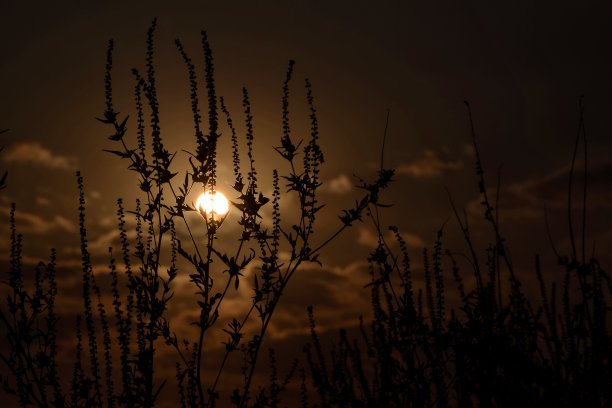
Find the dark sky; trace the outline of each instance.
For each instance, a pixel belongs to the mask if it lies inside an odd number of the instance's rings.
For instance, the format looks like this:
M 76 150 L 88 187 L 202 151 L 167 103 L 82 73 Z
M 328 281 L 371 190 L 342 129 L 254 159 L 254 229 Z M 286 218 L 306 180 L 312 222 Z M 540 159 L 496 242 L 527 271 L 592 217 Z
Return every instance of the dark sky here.
M 103 76 L 107 40 L 115 39 L 114 89 L 116 109 L 134 117 L 131 68 L 144 68 L 145 34 L 153 18 L 157 16 L 156 57 L 163 134 L 171 151 L 194 148 L 186 71 L 173 43 L 179 37 L 203 73 L 199 31 L 206 28 L 214 52 L 218 94 L 225 97 L 237 123 L 241 123 L 241 88 L 249 88 L 255 120 L 255 160 L 263 179 L 279 164 L 273 150 L 281 135 L 281 88 L 289 58 L 297 61 L 290 108 L 296 138 L 307 137 L 309 126 L 303 86 L 305 76 L 312 81 L 326 158 L 322 199 L 328 207 L 319 224 L 322 234 L 332 230 L 339 209 L 351 206 L 358 193 L 350 189 L 357 175 L 372 180 L 377 169 L 387 108 L 391 111 L 384 165 L 397 169 L 395 181 L 383 200 L 394 205 L 383 213 L 384 223 L 398 225 L 407 239 L 417 272 L 422 246 L 430 246 L 438 228 L 452 215 L 445 188 L 449 189 L 458 207 L 469 214 L 477 244 L 484 248 L 491 236 L 481 217 L 467 113 L 463 101 L 470 100 L 489 187 L 493 188 L 501 165 L 500 220 L 514 259 L 528 286 L 533 280 L 533 256 L 539 251 L 549 267 L 556 263 L 544 227 L 543 206 L 549 208 L 553 241 L 562 249 L 567 249 L 566 199 L 568 167 L 579 120 L 578 100 L 583 93 L 591 175 L 587 232 L 588 249 L 609 262 L 608 248 L 612 240 L 612 158 L 610 113 L 612 109 L 611 7 L 605 2 L 478 2 L 340 1 L 176 2 L 29 2 L 4 2 L 0 8 L 0 128 L 11 130 L 1 136 L 1 165 L 9 171 L 8 188 L 0 194 L 1 213 L 7 214 L 10 202 L 16 202 L 29 260 L 44 257 L 49 246 L 56 246 L 69 283 L 70 267 L 78 257 L 76 169 L 83 172 L 88 196 L 88 224 L 94 255 L 104 255 L 107 246 L 116 242 L 114 214 L 117 196 L 133 202 L 137 184 L 123 162 L 101 150 L 114 147 L 106 138 L 108 130 L 93 118 L 104 110 Z M 363 311 L 357 304 L 367 304 L 365 257 L 376 241 L 370 223 L 358 225 L 322 254 L 325 265 L 297 278 L 273 335 L 280 339 L 305 332 L 305 320 L 291 321 L 291 316 L 304 314 L 306 305 L 315 304 L 330 328 L 340 318 L 350 326 Z M 456 251 L 466 251 L 453 219 L 447 225 L 447 246 Z M 220 174 L 231 173 L 231 155 L 227 136 L 220 147 Z M 2 253 L 6 254 L 8 232 L 2 239 Z M 185 171 L 184 155 L 175 170 Z M 287 201 L 284 207 L 289 214 L 295 202 Z M 270 182 L 261 182 L 270 192 Z

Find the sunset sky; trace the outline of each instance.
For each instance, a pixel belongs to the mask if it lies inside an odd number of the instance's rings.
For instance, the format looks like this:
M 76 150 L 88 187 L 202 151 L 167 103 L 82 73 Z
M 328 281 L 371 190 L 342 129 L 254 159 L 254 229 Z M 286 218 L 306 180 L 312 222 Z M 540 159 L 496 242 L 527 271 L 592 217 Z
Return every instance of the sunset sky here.
M 144 69 L 145 35 L 154 17 L 158 19 L 155 62 L 158 78 L 162 134 L 170 151 L 178 152 L 174 171 L 184 172 L 188 167 L 184 150 L 194 150 L 187 72 L 173 41 L 181 38 L 202 79 L 204 63 L 200 45 L 200 30 L 206 29 L 213 51 L 218 94 L 224 97 L 243 139 L 242 87 L 249 89 L 255 125 L 255 159 L 264 193 L 271 195 L 271 170 L 289 171 L 273 149 L 281 137 L 281 90 L 289 59 L 296 60 L 289 107 L 295 139 L 308 138 L 309 125 L 303 78 L 312 82 L 325 158 L 320 199 L 326 206 L 318 222 L 319 243 L 336 227 L 341 209 L 351 207 L 361 192 L 352 188 L 360 179 L 373 180 L 380 165 L 380 152 L 386 116 L 390 111 L 384 165 L 396 170 L 394 181 L 381 200 L 393 206 L 382 211 L 383 223 L 399 227 L 408 244 L 418 281 L 423 247 L 431 247 L 437 231 L 445 222 L 445 246 L 456 252 L 466 251 L 444 188 L 448 188 L 458 208 L 467 212 L 477 245 L 484 249 L 492 236 L 482 217 L 465 99 L 470 102 L 488 185 L 493 192 L 501 170 L 500 224 L 520 276 L 530 293 L 535 253 L 541 253 L 548 280 L 558 277 L 554 254 L 546 234 L 543 209 L 548 207 L 553 243 L 561 250 L 568 249 L 567 206 L 568 170 L 578 126 L 580 94 L 584 99 L 589 156 L 589 188 L 586 247 L 610 270 L 612 235 L 612 79 L 611 72 L 612 6 L 599 2 L 494 2 L 327 1 L 241 2 L 184 1 L 110 2 L 4 2 L 0 8 L 0 128 L 10 130 L 0 135 L 0 169 L 8 170 L 8 187 L 0 192 L 1 260 L 7 265 L 9 203 L 16 202 L 18 229 L 24 234 L 26 263 L 45 259 L 51 246 L 58 249 L 60 286 L 69 294 L 63 311 L 79 305 L 79 255 L 76 170 L 80 170 L 85 180 L 90 248 L 100 269 L 104 270 L 108 245 L 117 245 L 116 198 L 132 203 L 138 194 L 136 180 L 124 162 L 102 150 L 116 148 L 107 138 L 110 130 L 94 119 L 104 112 L 104 66 L 108 39 L 115 39 L 114 80 L 115 109 L 130 115 L 128 139 L 135 143 L 132 68 Z M 323 266 L 311 265 L 291 283 L 270 335 L 277 346 L 299 353 L 307 329 L 306 306 L 314 305 L 322 330 L 355 325 L 359 315 L 368 311 L 367 254 L 378 242 L 371 222 L 365 219 L 322 252 Z M 222 126 L 219 153 L 219 188 L 231 192 L 231 150 L 228 128 Z M 187 279 L 178 285 L 180 311 L 174 316 L 180 329 L 198 314 L 189 310 Z M 281 210 L 290 217 L 297 203 L 282 195 Z M 578 195 L 581 190 L 582 170 L 575 173 Z M 238 308 L 242 292 L 233 295 Z M 231 226 L 219 232 L 231 236 Z

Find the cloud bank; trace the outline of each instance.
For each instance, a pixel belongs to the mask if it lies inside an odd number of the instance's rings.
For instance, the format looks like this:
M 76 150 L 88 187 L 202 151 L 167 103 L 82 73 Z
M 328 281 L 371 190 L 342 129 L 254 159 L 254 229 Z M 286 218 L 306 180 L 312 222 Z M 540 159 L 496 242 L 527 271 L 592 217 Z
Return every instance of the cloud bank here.
M 67 170 L 75 170 L 74 158 L 72 158 L 55 154 L 50 150 L 44 147 L 39 142 L 26 142 L 16 144 L 10 147 L 4 155 L 4 159 L 8 162 L 29 164 L 31 165 L 56 169 Z
M 410 176 L 417 179 L 433 178 L 439 176 L 448 171 L 456 171 L 462 169 L 464 165 L 463 160 L 451 160 L 447 158 L 441 157 L 440 153 L 434 150 L 426 149 L 423 157 L 410 163 L 399 165 L 396 169 L 396 174 L 401 174 Z

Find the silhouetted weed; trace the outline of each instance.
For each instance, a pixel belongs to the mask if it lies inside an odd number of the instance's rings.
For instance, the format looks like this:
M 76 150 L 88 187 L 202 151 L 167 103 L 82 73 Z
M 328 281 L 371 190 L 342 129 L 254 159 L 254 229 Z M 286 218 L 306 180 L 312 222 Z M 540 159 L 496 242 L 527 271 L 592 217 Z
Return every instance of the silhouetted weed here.
M 597 261 L 579 253 L 571 226 L 571 255 L 558 257 L 558 263 L 565 271 L 560 309 L 555 282 L 549 297 L 539 258 L 536 254 L 535 268 L 540 287 L 541 305 L 535 309 L 521 289 L 521 283 L 515 274 L 500 230 L 497 208 L 489 201 L 471 114 L 467 104 L 476 156 L 476 173 L 479 191 L 483 198 L 484 218 L 492 228 L 494 240 L 486 249 L 486 270 L 481 270 L 478 253 L 472 241 L 466 217 L 462 219 L 451 198 L 450 203 L 468 247 L 475 288 L 466 293 L 460 269 L 453 253 L 442 245 L 442 229 L 435 240 L 432 257 L 424 248 L 425 296 L 425 316 L 419 289 L 416 311 L 407 249 L 397 227 L 389 227 L 399 244 L 401 262 L 386 243 L 376 208 L 369 208 L 368 212 L 378 231 L 379 244 L 368 259 L 370 264 L 373 318 L 367 331 L 362 323 L 362 346 L 357 340 L 349 341 L 345 331 L 341 330 L 338 344 L 326 355 L 316 332 L 312 309 L 308 309 L 312 340 L 304 349 L 312 384 L 317 391 L 320 407 L 345 407 L 504 406 L 608 406 L 611 400 L 612 352 L 607 313 L 610 309 L 610 280 Z M 451 309 L 449 318 L 445 302 L 444 259 L 449 261 L 460 299 L 459 310 Z M 504 265 L 511 292 L 502 295 L 500 265 Z M 579 130 L 575 150 L 586 137 L 581 103 Z M 307 406 L 312 396 L 303 392 L 301 406 Z M 308 386 L 303 378 L 302 391 Z M 573 169 L 577 151 L 571 160 Z M 583 242 L 585 217 L 583 212 Z M 587 200 L 584 188 L 583 203 Z M 568 222 L 572 224 L 570 209 Z
M 586 167 L 586 134 L 582 112 L 570 174 L 568 212 L 572 250 L 569 256 L 559 256 L 559 265 L 566 270 L 562 287 L 547 289 L 538 255 L 535 264 L 542 305 L 534 308 L 522 289 L 500 229 L 497 204 L 490 202 L 471 114 L 467 104 L 476 161 L 476 173 L 485 219 L 493 232 L 493 239 L 484 252 L 484 264 L 472 241 L 467 220 L 449 200 L 466 243 L 475 288 L 467 291 L 458 261 L 443 241 L 445 224 L 439 230 L 432 249 L 423 249 L 425 287 L 416 291 L 407 246 L 397 226 L 389 228 L 400 249 L 398 255 L 392 250 L 379 215 L 381 193 L 393 179 L 394 171 L 383 167 L 385 132 L 380 167 L 374 182 L 360 181 L 361 196 L 352 207 L 341 212 L 337 229 L 327 238 L 318 238 L 314 224 L 323 205 L 318 199 L 324 155 L 319 144 L 319 127 L 311 83 L 307 78 L 304 84 L 310 120 L 309 140 L 293 141 L 288 97 L 296 63 L 290 60 L 281 91 L 282 134 L 276 150 L 286 171 L 276 168 L 271 173 L 271 198 L 260 189 L 265 177 L 255 166 L 256 133 L 248 90 L 241 89 L 247 164 L 240 161 L 240 133 L 215 85 L 213 57 L 206 31 L 201 32 L 206 98 L 201 100 L 196 66 L 179 39 L 174 43 L 186 67 L 195 144 L 187 154 L 188 171 L 175 171 L 180 156 L 166 149 L 160 116 L 155 67 L 155 19 L 147 33 L 144 72 L 133 69 L 136 117 L 135 140 L 129 142 L 128 119 L 114 109 L 112 81 L 114 43 L 109 41 L 104 80 L 106 106 L 100 121 L 111 129 L 110 141 L 116 146 L 110 153 L 120 157 L 138 177 L 139 198 L 130 212 L 122 199 L 117 199 L 118 252 L 109 247 L 108 271 L 112 309 L 104 303 L 104 291 L 97 281 L 89 249 L 83 177 L 77 173 L 83 312 L 76 315 L 74 361 L 69 387 L 63 384 L 59 368 L 56 262 L 54 249 L 48 262 L 36 265 L 33 284 L 23 278 L 22 237 L 17 231 L 14 204 L 10 216 L 10 266 L 6 283 L 9 291 L 0 314 L 9 346 L 0 355 L 9 372 L 1 382 L 4 391 L 17 397 L 20 406 L 61 407 L 154 407 L 167 380 L 157 372 L 159 349 L 167 346 L 176 356 L 177 405 L 184 407 L 210 407 L 230 403 L 238 407 L 279 407 L 292 377 L 299 372 L 299 401 L 303 407 L 545 406 L 606 406 L 611 402 L 611 349 L 608 321 L 610 280 L 597 261 L 585 255 L 586 187 L 583 193 L 581 248 L 575 237 L 571 210 L 572 178 L 579 142 L 583 141 Z M 275 349 L 268 349 L 268 385 L 253 381 L 263 343 L 275 311 L 293 275 L 306 263 L 319 263 L 319 251 L 351 225 L 370 217 L 378 233 L 378 246 L 368 255 L 372 321 L 360 324 L 361 339 L 351 339 L 344 329 L 331 349 L 326 349 L 317 332 L 313 309 L 307 309 L 312 341 L 303 348 L 306 365 L 295 360 L 285 373 L 280 372 Z M 196 191 L 217 191 L 217 146 L 224 141 L 218 118 L 222 111 L 232 147 L 233 206 L 238 213 L 238 231 L 226 240 L 217 234 L 226 217 L 209 216 L 188 201 Z M 179 338 L 168 319 L 178 275 L 188 277 L 199 315 L 192 323 L 196 330 L 195 338 Z M 228 294 L 242 287 L 247 269 L 253 273 L 247 309 L 220 320 Z M 224 352 L 215 375 L 206 376 L 202 369 L 213 332 L 224 335 Z M 219 395 L 230 357 L 236 353 L 242 358 L 241 378 L 229 395 Z M 279 210 L 287 194 L 294 194 L 300 206 L 295 219 Z M 459 295 L 460 307 L 451 309 L 448 300 L 449 266 Z M 135 218 L 134 237 L 130 239 L 127 216 Z M 204 217 L 198 224 L 185 215 L 195 211 Z M 196 227 L 206 231 L 204 243 L 197 241 Z M 504 274 L 509 284 L 506 294 L 501 292 Z M 201 114 L 200 100 L 206 101 L 207 114 Z M 7 175 L 0 179 L 1 190 Z
M 362 185 L 367 192 L 354 208 L 345 212 L 336 232 L 326 239 L 318 239 L 313 225 L 322 206 L 317 201 L 323 155 L 319 143 L 319 131 L 311 82 L 305 80 L 305 94 L 311 121 L 310 137 L 305 143 L 292 141 L 289 117 L 289 87 L 295 64 L 290 60 L 282 91 L 282 134 L 277 151 L 289 170 L 274 169 L 271 177 L 272 197 L 265 197 L 259 185 L 262 174 L 256 170 L 254 155 L 256 136 L 248 90 L 242 89 L 247 164 L 240 166 L 239 134 L 222 97 L 217 96 L 212 51 L 205 30 L 200 35 L 204 57 L 207 115 L 201 115 L 197 69 L 180 40 L 174 42 L 187 69 L 195 143 L 195 152 L 187 152 L 188 171 L 178 177 L 173 165 L 177 153 L 170 153 L 165 146 L 159 107 L 155 66 L 155 31 L 158 23 L 154 20 L 147 33 L 144 71 L 133 69 L 136 122 L 134 147 L 129 140 L 128 119 L 114 109 L 112 79 L 114 42 L 109 40 L 104 80 L 105 109 L 99 121 L 111 128 L 109 139 L 115 147 L 106 151 L 127 161 L 127 168 L 137 174 L 140 194 L 133 211 L 127 211 L 122 199 L 117 200 L 117 214 L 120 260 L 115 259 L 109 247 L 109 269 L 112 314 L 107 312 L 102 289 L 97 282 L 89 249 L 83 177 L 77 172 L 79 228 L 81 248 L 83 313 L 76 317 L 75 361 L 69 392 L 62 392 L 56 360 L 57 316 L 53 310 L 57 292 L 54 277 L 55 251 L 50 263 L 38 265 L 34 293 L 27 292 L 22 275 L 21 236 L 17 234 L 13 209 L 11 220 L 11 266 L 8 283 L 12 293 L 7 299 L 8 315 L 1 314 L 8 333 L 9 351 L 1 356 L 12 371 L 3 381 L 4 390 L 17 396 L 22 406 L 95 407 L 153 407 L 167 379 L 156 376 L 156 356 L 160 347 L 169 346 L 176 351 L 177 403 L 184 407 L 214 407 L 220 399 L 218 390 L 229 355 L 237 351 L 243 358 L 243 380 L 223 403 L 230 401 L 240 407 L 277 407 L 298 365 L 297 359 L 284 376 L 279 377 L 275 351 L 269 351 L 270 385 L 253 390 L 253 379 L 263 341 L 275 310 L 292 276 L 306 263 L 318 261 L 319 251 L 355 221 L 360 220 L 368 204 L 376 204 L 379 190 L 386 187 L 392 172 L 382 172 L 377 183 Z M 231 136 L 235 199 L 231 203 L 239 213 L 237 236 L 227 238 L 227 243 L 237 242 L 234 250 L 220 249 L 218 231 L 226 217 L 209 217 L 189 203 L 187 197 L 199 190 L 215 192 L 217 187 L 217 146 L 222 136 L 219 126 L 219 110 L 223 111 Z M 193 324 L 199 332 L 194 339 L 179 339 L 166 316 L 174 293 L 173 280 L 180 274 L 189 277 L 200 314 Z M 254 270 L 251 303 L 244 313 L 219 323 L 219 317 L 228 293 L 238 290 L 247 268 Z M 212 329 L 226 334 L 225 352 L 215 377 L 207 378 L 201 371 Z M 299 208 L 296 221 L 280 213 L 282 192 L 298 196 Z M 127 215 L 135 217 L 135 239 L 128 238 Z M 188 220 L 185 213 L 195 211 L 204 216 L 203 225 Z M 205 226 L 205 244 L 198 243 L 192 230 Z M 265 225 L 262 207 L 271 206 L 271 220 Z M 246 333 L 245 324 L 255 322 L 256 330 Z M 280 250 L 290 253 L 289 259 L 280 262 Z M 39 328 L 42 321 L 47 321 L 46 329 Z M 120 364 L 112 364 L 117 356 Z

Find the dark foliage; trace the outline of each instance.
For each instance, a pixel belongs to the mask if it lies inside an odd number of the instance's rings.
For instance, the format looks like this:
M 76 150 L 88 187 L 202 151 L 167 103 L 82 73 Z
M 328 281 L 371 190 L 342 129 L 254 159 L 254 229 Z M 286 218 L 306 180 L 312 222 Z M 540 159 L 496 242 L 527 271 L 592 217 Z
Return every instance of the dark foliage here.
M 401 251 L 394 255 L 385 239 L 379 216 L 381 192 L 391 183 L 394 172 L 381 166 L 374 182 L 361 181 L 362 197 L 340 215 L 337 230 L 325 239 L 315 234 L 315 221 L 323 205 L 317 198 L 324 156 L 319 143 L 319 129 L 311 83 L 305 79 L 305 94 L 311 121 L 309 140 L 293 139 L 289 116 L 290 85 L 296 64 L 290 60 L 282 89 L 281 105 L 282 133 L 276 150 L 286 171 L 274 169 L 271 176 L 272 196 L 267 198 L 261 190 L 262 174 L 257 171 L 254 155 L 256 136 L 248 90 L 242 89 L 247 163 L 241 162 L 239 134 L 226 105 L 215 86 L 213 58 L 206 31 L 201 32 L 206 99 L 199 98 L 197 68 L 179 39 L 175 43 L 188 74 L 195 145 L 187 155 L 187 173 L 174 172 L 181 157 L 165 148 L 156 82 L 154 21 L 147 34 L 144 72 L 133 68 L 136 117 L 135 140 L 129 141 L 128 119 L 114 109 L 112 81 L 114 42 L 109 42 L 104 80 L 106 106 L 100 121 L 111 129 L 109 153 L 120 157 L 137 176 L 140 197 L 131 211 L 120 198 L 117 202 L 118 249 L 109 248 L 110 304 L 104 304 L 104 288 L 99 286 L 89 250 L 83 177 L 77 172 L 83 311 L 76 316 L 72 378 L 63 379 L 59 376 L 56 253 L 52 250 L 49 262 L 38 263 L 32 286 L 24 276 L 21 235 L 17 231 L 13 204 L 10 221 L 10 267 L 6 281 L 8 292 L 0 313 L 9 346 L 0 355 L 9 372 L 1 381 L 5 392 L 16 397 L 20 406 L 59 407 L 154 407 L 167 379 L 159 376 L 156 357 L 162 347 L 171 349 L 176 357 L 177 406 L 193 408 L 232 404 L 238 407 L 279 407 L 291 380 L 299 375 L 301 404 L 305 407 L 513 406 L 605 406 L 610 403 L 611 353 L 607 314 L 611 282 L 596 260 L 585 258 L 583 227 L 581 252 L 571 229 L 572 253 L 558 258 L 566 273 L 560 297 L 554 283 L 549 291 L 536 256 L 536 273 L 540 282 L 541 306 L 534 308 L 522 291 L 500 231 L 496 209 L 489 201 L 475 136 L 476 170 L 485 218 L 493 229 L 493 242 L 487 247 L 484 267 L 470 236 L 467 221 L 454 211 L 468 248 L 476 288 L 467 292 L 456 254 L 444 247 L 441 227 L 432 250 L 424 250 L 425 294 L 415 290 L 406 244 L 397 228 L 390 227 Z M 279 374 L 275 349 L 268 350 L 269 385 L 258 385 L 254 378 L 271 319 L 292 277 L 306 263 L 319 263 L 319 251 L 355 222 L 370 217 L 378 231 L 379 245 L 369 256 L 373 321 L 361 325 L 362 340 L 353 339 L 343 330 L 334 348 L 326 351 L 317 334 L 313 312 L 309 309 L 312 341 L 304 347 L 305 366 L 295 360 L 284 375 Z M 217 145 L 223 138 L 221 121 L 229 128 L 234 178 L 232 206 L 238 213 L 238 234 L 228 239 L 235 247 L 220 250 L 218 229 L 227 221 L 224 214 L 209 213 L 188 202 L 195 191 L 217 192 Z M 179 339 L 167 317 L 174 293 L 174 281 L 179 274 L 189 278 L 200 315 L 192 323 L 197 333 L 193 339 Z M 246 268 L 253 270 L 250 307 L 227 320 L 219 319 L 229 293 L 240 289 Z M 212 332 L 223 333 L 225 350 L 214 377 L 205 376 L 201 370 Z M 228 396 L 218 392 L 230 356 L 242 356 L 242 379 Z M 449 267 L 462 303 L 458 310 L 449 310 L 446 299 Z M 280 199 L 294 193 L 300 206 L 296 219 L 280 213 Z M 128 238 L 127 216 L 135 219 L 135 239 Z M 194 238 L 195 227 L 207 232 L 203 245 Z M 198 224 L 187 220 L 188 211 L 203 215 Z M 582 114 L 577 142 L 586 139 Z M 509 291 L 502 293 L 502 268 L 507 277 Z M 271 206 L 271 220 L 264 224 L 264 206 Z M 205 100 L 207 115 L 201 114 L 200 101 Z M 289 259 L 279 259 L 280 250 L 290 253 Z M 255 322 L 255 330 L 245 331 L 247 322 Z
M 319 142 L 319 132 L 311 83 L 306 79 L 305 88 L 311 122 L 311 135 L 300 152 L 291 137 L 289 118 L 289 85 L 294 67 L 291 60 L 282 89 L 282 137 L 276 150 L 288 171 L 272 170 L 272 198 L 264 196 L 258 184 L 261 176 L 254 165 L 255 131 L 248 90 L 241 90 L 247 151 L 246 178 L 241 171 L 239 136 L 222 97 L 217 97 L 212 52 L 205 30 L 201 32 L 207 109 L 207 128 L 201 113 L 196 67 L 179 40 L 174 42 L 187 69 L 194 126 L 195 152 L 187 152 L 188 171 L 179 177 L 172 167 L 177 154 L 168 151 L 164 143 L 156 81 L 154 44 L 156 24 L 154 20 L 146 36 L 145 71 L 133 69 L 136 118 L 135 146 L 130 145 L 127 118 L 114 109 L 112 81 L 114 42 L 109 40 L 104 80 L 106 105 L 100 121 L 112 130 L 108 139 L 117 147 L 105 150 L 127 162 L 128 169 L 136 173 L 141 194 L 133 211 L 127 211 L 122 199 L 117 200 L 117 217 L 120 246 L 119 263 L 109 247 L 109 266 L 111 306 L 103 304 L 103 289 L 97 283 L 89 250 L 84 183 L 81 174 L 77 173 L 79 200 L 78 208 L 81 248 L 83 313 L 77 315 L 75 330 L 77 340 L 73 373 L 69 390 L 62 389 L 57 367 L 57 317 L 53 309 L 58 293 L 55 282 L 55 251 L 49 263 L 38 265 L 34 292 L 25 289 L 21 256 L 21 236 L 17 234 L 13 209 L 11 219 L 11 268 L 7 284 L 11 292 L 0 315 L 8 333 L 9 349 L 2 356 L 11 373 L 1 380 L 4 390 L 18 398 L 22 406 L 91 407 L 153 407 L 167 379 L 156 376 L 156 356 L 161 346 L 174 349 L 176 357 L 177 403 L 184 407 L 214 407 L 221 398 L 217 390 L 229 357 L 233 353 L 242 354 L 244 379 L 223 402 L 242 407 L 277 406 L 298 365 L 296 360 L 282 379 L 278 377 L 275 351 L 269 350 L 270 385 L 254 390 L 253 380 L 263 341 L 275 310 L 292 276 L 306 263 L 318 262 L 319 251 L 358 218 L 367 206 L 359 204 L 344 217 L 331 237 L 322 240 L 314 234 L 315 219 L 322 207 L 317 200 L 320 168 L 324 161 Z M 218 231 L 227 217 L 188 204 L 188 196 L 199 190 L 217 194 L 217 147 L 220 137 L 219 108 L 231 133 L 235 199 L 231 203 L 239 213 L 239 233 L 227 241 L 238 243 L 231 252 L 219 249 Z M 189 277 L 200 314 L 194 325 L 199 333 L 195 339 L 179 339 L 166 317 L 174 294 L 173 281 L 180 273 Z M 246 268 L 253 268 L 252 301 L 248 309 L 226 322 L 218 321 L 227 294 L 239 289 Z M 205 356 L 204 346 L 213 330 L 227 334 L 224 355 L 214 378 L 205 378 L 202 367 Z M 300 204 L 297 221 L 280 215 L 281 190 L 297 196 Z M 386 173 L 377 184 L 371 186 L 361 203 L 376 203 L 378 190 L 387 184 L 392 173 Z M 265 228 L 262 207 L 272 205 L 271 230 Z M 135 239 L 128 239 L 126 216 L 135 217 Z M 192 232 L 193 228 L 205 228 L 205 245 L 198 244 Z M 202 214 L 202 221 L 195 225 L 185 216 L 188 211 Z M 257 322 L 256 330 L 248 334 L 243 328 L 249 320 Z M 287 262 L 281 262 L 278 255 L 281 248 L 291 254 Z
M 397 227 L 389 227 L 399 245 L 400 254 L 394 254 L 385 240 L 376 209 L 368 211 L 378 231 L 379 246 L 370 254 L 372 322 L 361 325 L 361 339 L 350 339 L 343 329 L 329 353 L 325 353 L 316 330 L 312 309 L 309 309 L 312 341 L 304 349 L 312 383 L 318 394 L 318 407 L 400 407 L 451 406 L 516 407 L 520 406 L 573 407 L 608 407 L 612 400 L 612 345 L 608 325 L 612 288 L 609 277 L 596 259 L 578 255 L 570 211 L 569 218 L 572 247 L 570 256 L 558 255 L 558 265 L 566 271 L 560 298 L 557 294 L 557 285 L 552 283 L 550 294 L 541 269 L 539 254 L 535 258 L 535 270 L 540 286 L 540 306 L 534 307 L 521 289 L 521 283 L 514 272 L 498 222 L 497 210 L 489 200 L 475 135 L 473 131 L 478 187 L 483 199 L 484 216 L 493 231 L 493 241 L 486 249 L 486 266 L 481 266 L 481 260 L 471 238 L 466 219 L 462 219 L 451 200 L 458 224 L 464 235 L 475 288 L 467 293 L 455 253 L 442 246 L 443 228 L 439 231 L 431 254 L 425 248 L 423 261 L 425 276 L 425 308 L 419 291 L 416 304 L 407 249 Z M 450 278 L 448 271 L 452 274 L 461 303 L 458 309 L 445 310 L 446 288 Z M 581 139 L 587 149 L 581 105 L 580 126 L 576 147 Z M 509 293 L 502 293 L 502 269 L 508 280 Z M 309 407 L 309 394 L 303 391 L 302 406 Z M 569 193 L 571 205 L 571 181 L 576 153 L 573 154 Z M 474 129 L 468 104 L 469 122 Z M 306 389 L 305 376 L 302 381 L 302 390 Z M 586 202 L 586 186 L 583 197 Z

